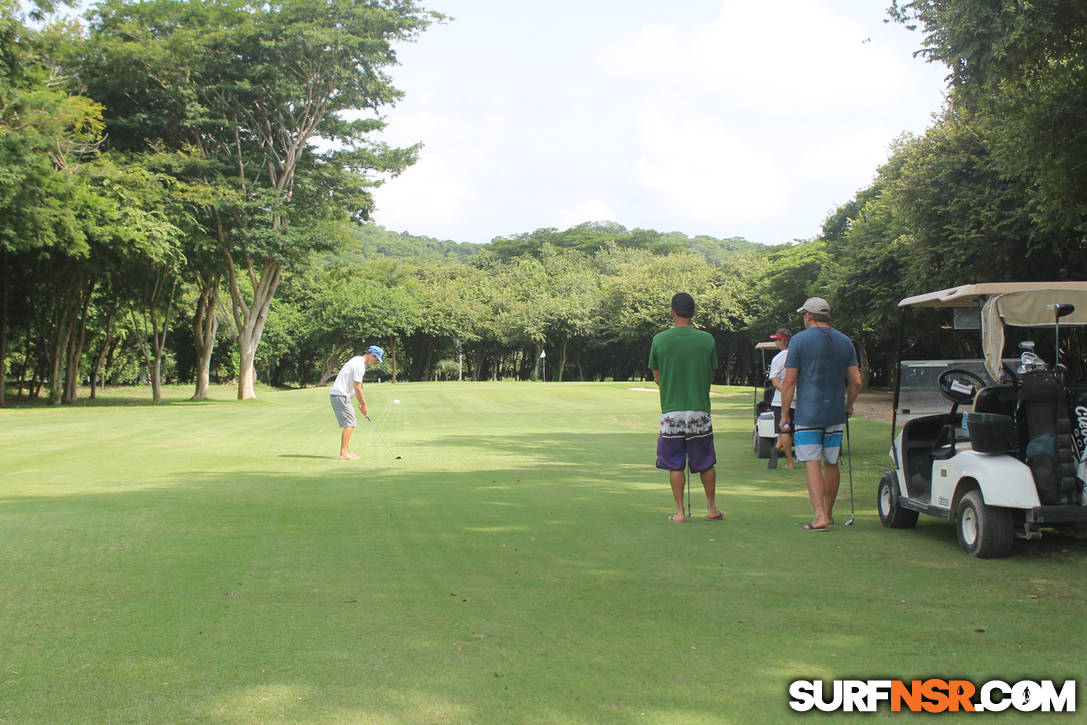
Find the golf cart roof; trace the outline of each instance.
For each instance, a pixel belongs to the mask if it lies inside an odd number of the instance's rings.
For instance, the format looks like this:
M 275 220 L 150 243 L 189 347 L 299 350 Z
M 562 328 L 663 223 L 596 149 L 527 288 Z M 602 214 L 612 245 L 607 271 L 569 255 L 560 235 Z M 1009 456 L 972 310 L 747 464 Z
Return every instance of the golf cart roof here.
M 756 350 L 764 350 L 777 349 L 776 342 L 770 341 L 762 341 L 757 343 L 755 347 Z
M 899 308 L 912 307 L 972 308 L 980 311 L 982 339 L 986 368 L 994 379 L 1000 379 L 1005 338 L 1003 328 L 1007 325 L 1019 327 L 1036 327 L 1054 325 L 1058 322 L 1058 308 L 1060 325 L 1087 325 L 1087 282 L 1081 281 L 1063 282 L 1036 282 L 990 283 L 966 285 L 903 299 L 899 303 Z M 1059 309 L 1056 305 L 1066 306 L 1071 309 Z
M 1087 282 L 1081 281 L 1069 282 L 1024 282 L 969 284 L 943 290 L 905 298 L 899 302 L 898 307 L 918 306 L 931 307 L 976 307 L 981 299 L 1000 295 L 1025 293 L 1066 292 L 1073 293 L 1075 297 L 1087 296 Z M 1068 301 L 1075 303 L 1074 298 Z M 1048 315 L 1049 322 L 1052 316 Z

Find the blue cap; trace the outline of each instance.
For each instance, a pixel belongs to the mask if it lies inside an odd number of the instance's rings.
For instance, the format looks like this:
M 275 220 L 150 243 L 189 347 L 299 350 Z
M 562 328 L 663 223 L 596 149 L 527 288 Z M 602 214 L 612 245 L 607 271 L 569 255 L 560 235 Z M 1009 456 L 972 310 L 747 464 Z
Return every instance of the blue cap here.
M 377 358 L 379 363 L 383 362 L 384 351 L 380 346 L 373 345 L 368 348 L 366 352 L 375 355 Z

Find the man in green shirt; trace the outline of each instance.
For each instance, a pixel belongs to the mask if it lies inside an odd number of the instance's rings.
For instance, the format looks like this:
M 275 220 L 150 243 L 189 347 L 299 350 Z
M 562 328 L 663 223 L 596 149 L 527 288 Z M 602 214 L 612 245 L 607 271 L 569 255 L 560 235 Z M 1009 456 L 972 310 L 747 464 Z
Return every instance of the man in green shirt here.
M 689 464 L 690 472 L 699 473 L 707 499 L 707 520 L 721 520 L 724 515 L 717 507 L 715 499 L 715 453 L 711 420 L 709 390 L 717 364 L 715 341 L 709 333 L 693 328 L 691 322 L 695 309 L 694 299 L 688 293 L 678 293 L 672 299 L 670 310 L 675 326 L 654 336 L 649 355 L 649 366 L 660 389 L 661 419 L 657 450 L 657 467 L 668 471 L 676 509 L 670 520 L 674 522 L 683 522 L 687 519 L 683 508 L 684 468 Z

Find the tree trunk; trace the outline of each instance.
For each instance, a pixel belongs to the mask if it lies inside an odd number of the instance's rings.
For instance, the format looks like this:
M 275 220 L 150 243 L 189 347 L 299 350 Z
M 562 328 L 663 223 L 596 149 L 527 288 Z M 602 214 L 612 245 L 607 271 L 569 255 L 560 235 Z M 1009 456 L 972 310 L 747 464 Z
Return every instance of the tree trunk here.
M 218 325 L 217 312 L 219 300 L 219 286 L 221 279 L 220 275 L 206 274 L 199 278 L 201 292 L 191 329 L 193 335 L 196 355 L 195 390 L 192 400 L 204 400 L 208 398 L 210 386 L 210 363 L 214 348 Z
M 397 350 L 395 337 L 390 340 L 389 347 L 391 359 L 392 372 L 391 375 L 391 383 L 395 384 L 397 381 L 398 366 L 397 365 Z
M 169 329 L 169 319 L 178 278 L 174 277 L 170 280 L 171 288 L 165 300 L 165 308 L 160 324 L 159 311 L 168 277 L 173 277 L 165 270 L 157 272 L 154 285 L 144 313 L 144 332 L 139 341 L 150 380 L 153 403 L 158 404 L 162 399 L 161 361 L 164 353 L 166 340 Z M 150 354 L 146 341 L 147 336 L 151 339 Z M 146 327 L 150 317 L 150 332 Z
M 563 373 L 566 367 L 568 352 L 568 338 L 563 338 L 560 342 L 560 346 L 559 365 L 557 375 L 554 376 L 558 382 L 563 382 Z
M 869 389 L 871 375 L 869 354 L 866 334 L 863 331 L 858 337 L 857 349 L 860 367 L 861 379 L 862 382 L 861 389 L 865 391 Z
M 169 321 L 177 285 L 177 278 L 173 277 L 161 323 L 161 333 L 157 321 L 157 305 L 152 309 L 153 337 L 153 348 L 154 354 L 152 380 L 154 404 L 160 403 L 162 399 L 162 384 L 161 365 L 169 331 Z M 163 282 L 167 275 L 164 271 L 163 276 Z
M 238 400 L 256 399 L 255 390 L 256 373 L 254 365 L 255 357 L 270 306 L 280 280 L 282 265 L 272 260 L 266 260 L 258 278 L 251 259 L 247 259 L 247 267 L 253 288 L 252 302 L 247 304 L 238 282 L 235 263 L 228 250 L 223 250 L 227 260 L 233 313 L 238 332 L 239 369 Z
M 339 367 L 339 360 L 348 347 L 346 343 L 337 346 L 329 356 L 325 360 L 319 380 L 318 386 L 325 386 L 331 378 L 336 375 Z
M 62 379 L 63 363 L 68 344 L 70 329 L 69 325 L 71 302 L 73 291 L 70 285 L 54 309 L 53 329 L 52 338 L 49 347 L 49 390 L 48 401 L 50 405 L 57 405 L 63 402 L 64 384 Z
M 86 329 L 86 323 L 90 302 L 96 284 L 92 281 L 84 292 L 81 286 L 80 293 L 83 299 L 77 334 L 70 335 L 67 353 L 67 365 L 66 369 L 64 402 L 69 403 L 77 399 L 78 376 L 85 343 Z
M 97 384 L 99 373 L 103 370 L 103 365 L 112 342 L 112 330 L 114 317 L 116 313 L 116 305 L 107 314 L 105 335 L 100 349 L 94 360 L 91 373 L 91 380 L 90 399 L 96 399 Z

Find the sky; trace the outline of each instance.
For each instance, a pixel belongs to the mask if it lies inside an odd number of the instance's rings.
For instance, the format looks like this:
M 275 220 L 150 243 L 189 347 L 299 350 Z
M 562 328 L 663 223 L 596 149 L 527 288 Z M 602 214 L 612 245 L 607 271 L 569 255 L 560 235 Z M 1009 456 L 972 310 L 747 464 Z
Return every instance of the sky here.
M 923 133 L 943 104 L 946 69 L 913 56 L 922 38 L 900 25 L 884 22 L 890 0 L 422 0 L 422 6 L 452 17 L 429 28 L 415 42 L 397 47 L 399 64 L 389 73 L 405 97 L 382 113 L 388 125 L 380 140 L 396 147 L 423 143 L 418 163 L 375 190 L 374 222 L 394 231 L 462 242 L 482 242 L 550 227 L 565 229 L 587 221 L 614 221 L 628 227 L 776 244 L 815 238 L 827 216 L 872 182 L 892 143 L 904 133 Z

